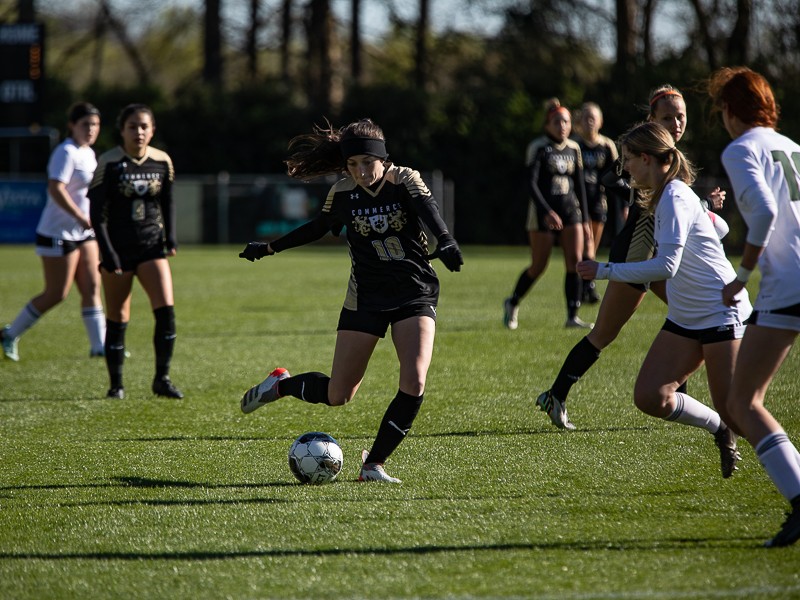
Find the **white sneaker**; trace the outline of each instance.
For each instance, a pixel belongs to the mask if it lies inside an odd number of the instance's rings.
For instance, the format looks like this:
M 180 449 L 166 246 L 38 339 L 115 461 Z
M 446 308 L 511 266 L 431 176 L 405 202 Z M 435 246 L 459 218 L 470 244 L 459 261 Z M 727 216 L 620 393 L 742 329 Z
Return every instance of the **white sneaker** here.
M 505 327 L 511 330 L 516 330 L 518 327 L 518 321 L 519 305 L 512 305 L 511 298 L 507 298 L 504 302 L 504 323 Z
M 290 377 L 288 370 L 281 368 L 277 368 L 271 372 L 267 378 L 259 384 L 251 388 L 243 396 L 241 402 L 241 410 L 245 413 L 249 413 L 254 411 L 267 403 L 273 402 L 279 398 L 278 391 L 278 382 Z
M 367 450 L 362 450 L 362 465 L 358 481 L 365 482 L 380 482 L 398 484 L 403 483 L 400 479 L 392 477 L 385 472 L 383 464 L 379 463 L 365 463 L 369 453 Z
M 590 323 L 586 322 L 579 318 L 580 317 L 574 316 L 576 317 L 568 318 L 565 322 L 564 328 L 580 328 L 591 329 L 594 327 L 594 323 Z
M 19 338 L 11 338 L 8 333 L 9 327 L 5 326 L 0 334 L 0 341 L 2 341 L 2 347 L 4 356 L 10 360 L 17 362 L 19 361 L 18 346 L 18 342 Z
M 572 431 L 576 429 L 575 425 L 569 420 L 566 409 L 563 403 L 553 396 L 550 390 L 548 390 L 539 395 L 536 402 L 537 406 L 543 411 L 547 413 L 553 424 L 559 428 Z

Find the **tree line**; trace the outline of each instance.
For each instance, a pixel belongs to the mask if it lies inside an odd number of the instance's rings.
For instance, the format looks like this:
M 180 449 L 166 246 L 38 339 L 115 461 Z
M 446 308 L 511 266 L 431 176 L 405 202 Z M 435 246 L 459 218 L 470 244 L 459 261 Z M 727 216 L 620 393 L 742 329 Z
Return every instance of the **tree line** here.
M 684 148 L 708 178 L 725 177 L 718 157 L 727 140 L 721 127 L 713 122 L 700 83 L 715 67 L 744 64 L 764 73 L 773 84 L 782 107 L 782 131 L 800 139 L 800 0 L 616 0 L 612 3 L 601 0 L 462 0 L 465 9 L 490 11 L 502 24 L 493 34 L 431 27 L 431 11 L 440 0 L 416 0 L 413 18 L 402 17 L 391 0 L 351 0 L 346 18 L 336 17 L 331 0 L 237 0 L 238 12 L 231 17 L 229 0 L 170 2 L 147 0 L 80 0 L 69 3 L 37 3 L 33 0 L 0 3 L 0 20 L 28 19 L 44 21 L 47 33 L 46 124 L 61 126 L 68 103 L 80 98 L 95 102 L 103 111 L 105 127 L 98 151 L 114 144 L 113 118 L 122 106 L 133 101 L 149 103 L 155 109 L 158 127 L 156 144 L 169 152 L 179 173 L 282 173 L 288 139 L 328 120 L 336 126 L 369 115 L 385 129 L 392 159 L 420 170 L 440 170 L 455 183 L 458 238 L 471 243 L 523 243 L 526 205 L 523 158 L 526 144 L 542 130 L 544 100 L 554 96 L 571 109 L 591 100 L 603 107 L 606 134 L 613 138 L 643 117 L 649 90 L 668 81 L 684 91 L 690 118 Z M 383 2 L 389 15 L 381 38 L 364 35 L 363 11 L 373 2 Z M 602 40 L 613 41 L 610 53 Z

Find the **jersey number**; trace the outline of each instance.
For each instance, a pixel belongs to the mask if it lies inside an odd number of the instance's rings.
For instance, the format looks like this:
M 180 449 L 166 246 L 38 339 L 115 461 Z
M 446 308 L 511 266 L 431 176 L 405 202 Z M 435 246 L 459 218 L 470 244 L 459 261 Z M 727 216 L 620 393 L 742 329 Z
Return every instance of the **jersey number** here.
M 387 261 L 392 260 L 401 260 L 405 258 L 405 254 L 400 240 L 395 236 L 391 236 L 383 240 L 373 240 L 372 244 L 381 260 Z
M 800 174 L 800 153 L 796 152 L 791 154 L 791 161 L 784 151 L 774 150 L 771 153 L 774 161 L 778 162 L 782 165 L 789 189 L 791 201 L 800 201 L 800 186 L 798 183 L 798 174 Z M 794 169 L 792 164 L 794 162 Z

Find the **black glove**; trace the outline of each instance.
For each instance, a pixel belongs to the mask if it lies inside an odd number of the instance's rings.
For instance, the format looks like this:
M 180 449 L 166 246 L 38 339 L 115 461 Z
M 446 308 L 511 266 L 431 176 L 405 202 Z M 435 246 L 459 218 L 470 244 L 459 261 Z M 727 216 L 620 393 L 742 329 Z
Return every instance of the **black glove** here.
M 239 255 L 240 258 L 244 258 L 251 262 L 258 260 L 265 256 L 269 256 L 275 253 L 273 251 L 269 251 L 269 243 L 255 242 L 250 242 Z
M 429 256 L 429 259 L 438 257 L 451 272 L 456 271 L 460 271 L 461 265 L 463 265 L 463 258 L 459 247 L 456 241 L 449 233 L 441 235 L 438 239 L 438 244 L 436 249 L 433 254 Z

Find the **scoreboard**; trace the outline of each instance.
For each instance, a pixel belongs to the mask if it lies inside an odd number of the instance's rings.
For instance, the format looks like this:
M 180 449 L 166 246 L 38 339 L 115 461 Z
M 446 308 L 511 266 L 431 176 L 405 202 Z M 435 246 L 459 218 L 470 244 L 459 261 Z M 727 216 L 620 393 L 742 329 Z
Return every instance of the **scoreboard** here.
M 0 127 L 34 127 L 42 124 L 43 112 L 44 64 L 44 25 L 40 23 L 14 23 L 12 24 L 0 24 Z

